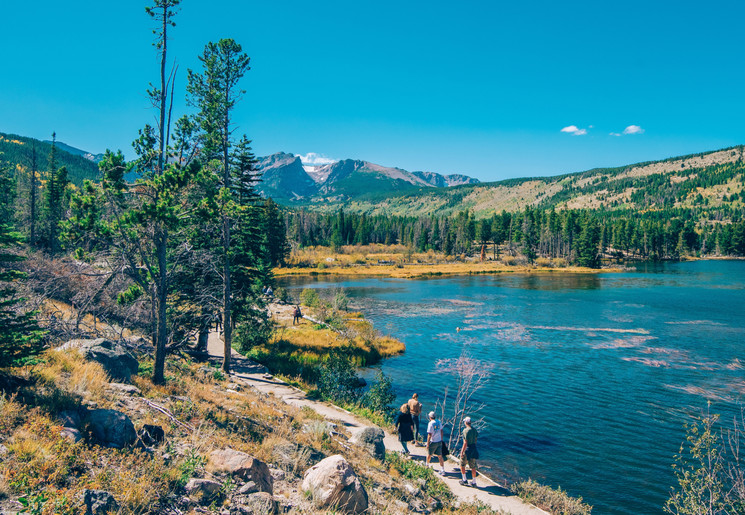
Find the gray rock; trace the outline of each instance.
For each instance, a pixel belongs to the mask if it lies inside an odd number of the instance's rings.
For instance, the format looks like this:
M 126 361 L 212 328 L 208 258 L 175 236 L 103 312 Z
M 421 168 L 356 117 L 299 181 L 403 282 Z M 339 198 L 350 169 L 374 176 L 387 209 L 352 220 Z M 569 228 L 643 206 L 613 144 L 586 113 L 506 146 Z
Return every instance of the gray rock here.
M 60 432 L 60 436 L 74 443 L 76 443 L 82 440 L 82 435 L 79 429 L 69 427 L 64 427 Z
M 119 508 L 119 506 L 112 494 L 106 491 L 100 490 L 89 490 L 85 489 L 83 493 L 83 500 L 86 510 L 86 515 L 105 515 L 110 512 L 116 512 Z
M 135 386 L 130 384 L 120 383 L 110 383 L 106 388 L 129 395 L 134 395 L 141 396 L 141 390 Z
M 385 457 L 384 433 L 382 429 L 373 426 L 371 427 L 364 427 L 354 433 L 350 439 L 350 442 L 360 446 L 364 449 L 372 456 L 380 461 L 384 461 Z
M 259 490 L 257 484 L 253 481 L 249 481 L 243 485 L 237 490 L 237 494 L 241 495 L 245 495 L 258 492 Z
M 189 497 L 200 504 L 207 505 L 220 496 L 221 489 L 221 484 L 217 482 L 205 479 L 191 478 L 187 483 L 184 488 Z
M 81 417 L 79 411 L 66 410 L 59 413 L 57 417 L 63 427 L 68 428 L 72 428 L 79 429 L 81 425 Z
M 229 474 L 245 481 L 253 481 L 257 486 L 258 491 L 272 493 L 273 489 L 273 480 L 268 466 L 263 462 L 245 453 L 228 448 L 217 450 L 210 453 L 206 468 L 210 473 L 217 474 Z
M 163 442 L 165 438 L 165 434 L 163 429 L 160 425 L 144 424 L 138 435 L 143 444 L 147 446 L 152 446 L 157 445 Z
M 4 445 L 0 445 L 0 457 L 1 457 L 9 453 L 9 449 L 5 446 Z
M 91 431 L 95 439 L 98 443 L 107 447 L 118 448 L 122 448 L 135 443 L 137 436 L 133 424 L 127 415 L 119 411 L 106 409 L 91 410 L 88 414 L 88 419 Z
M 72 340 L 57 349 L 61 351 L 72 349 L 77 349 L 88 360 L 99 362 L 112 379 L 123 382 L 129 382 L 131 375 L 137 373 L 139 366 L 138 360 L 126 349 L 124 345 L 102 338 L 88 340 Z
M 253 493 L 248 496 L 244 502 L 244 507 L 248 509 L 247 513 L 258 515 L 273 515 L 277 513 L 277 504 L 272 495 L 266 492 L 259 492 L 257 493 Z
M 270 468 L 270 473 L 273 479 L 273 481 L 281 481 L 285 479 L 286 475 L 285 471 L 278 469 L 274 468 Z
M 348 462 L 340 455 L 335 455 L 323 460 L 309 469 L 305 474 L 301 489 L 309 494 L 311 498 L 320 508 L 332 508 L 345 513 L 361 513 L 366 511 L 368 507 L 368 495 Z
M 420 489 L 415 487 L 409 483 L 404 483 L 403 485 L 403 489 L 410 495 L 414 497 L 417 497 L 421 495 L 421 491 Z

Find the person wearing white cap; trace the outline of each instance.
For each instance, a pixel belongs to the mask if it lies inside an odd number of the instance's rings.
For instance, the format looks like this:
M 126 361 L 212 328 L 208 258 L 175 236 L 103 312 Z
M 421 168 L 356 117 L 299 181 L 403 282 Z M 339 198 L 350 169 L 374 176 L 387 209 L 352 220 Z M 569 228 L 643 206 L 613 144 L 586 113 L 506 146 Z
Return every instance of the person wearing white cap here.
M 477 460 L 479 456 L 476 444 L 478 436 L 478 432 L 471 426 L 471 417 L 465 417 L 463 421 L 465 426 L 463 433 L 463 446 L 460 455 L 460 467 L 462 478 L 459 484 L 467 486 L 469 485 L 466 474 L 466 464 L 470 467 L 471 471 L 472 479 L 470 486 L 477 487 L 475 479 L 478 475 Z
M 434 455 L 438 455 L 440 466 L 440 474 L 445 476 L 444 461 L 442 450 L 442 440 L 443 430 L 442 423 L 436 419 L 434 410 L 428 414 L 429 421 L 427 431 L 427 452 L 426 465 L 429 466 L 430 459 Z

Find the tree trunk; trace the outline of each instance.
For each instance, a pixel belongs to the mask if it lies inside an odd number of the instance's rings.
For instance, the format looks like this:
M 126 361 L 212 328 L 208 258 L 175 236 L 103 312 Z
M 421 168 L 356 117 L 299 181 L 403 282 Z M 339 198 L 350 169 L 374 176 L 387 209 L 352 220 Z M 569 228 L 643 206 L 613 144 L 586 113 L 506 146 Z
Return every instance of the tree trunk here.
M 167 229 L 161 228 L 161 233 L 157 238 L 157 249 L 156 247 L 159 268 L 156 287 L 156 298 L 157 333 L 153 382 L 161 385 L 164 381 L 164 371 L 166 351 L 167 333 L 167 323 L 166 314 L 168 285 L 167 270 L 166 251 Z
M 232 322 L 231 318 L 232 306 L 231 298 L 232 292 L 230 263 L 229 252 L 231 242 L 230 239 L 230 220 L 228 214 L 225 210 L 226 206 L 223 206 L 223 249 L 224 271 L 223 314 L 224 358 L 222 368 L 225 373 L 229 375 L 230 371 L 232 344 Z M 229 86 L 230 82 L 226 79 L 225 93 L 225 109 L 223 131 L 223 176 L 224 186 L 229 192 L 230 188 L 230 171 L 228 150 L 229 144 L 229 133 L 230 129 L 229 118 L 229 111 L 227 107 L 229 104 Z

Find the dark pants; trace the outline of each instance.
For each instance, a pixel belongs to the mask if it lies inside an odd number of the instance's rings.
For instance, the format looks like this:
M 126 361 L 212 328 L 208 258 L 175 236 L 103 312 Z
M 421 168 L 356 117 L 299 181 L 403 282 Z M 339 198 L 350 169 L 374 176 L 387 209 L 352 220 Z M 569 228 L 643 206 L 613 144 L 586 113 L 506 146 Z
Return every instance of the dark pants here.
M 420 424 L 419 419 L 419 415 L 412 415 L 412 419 L 414 427 L 414 442 L 418 441 L 419 437 L 419 430 Z

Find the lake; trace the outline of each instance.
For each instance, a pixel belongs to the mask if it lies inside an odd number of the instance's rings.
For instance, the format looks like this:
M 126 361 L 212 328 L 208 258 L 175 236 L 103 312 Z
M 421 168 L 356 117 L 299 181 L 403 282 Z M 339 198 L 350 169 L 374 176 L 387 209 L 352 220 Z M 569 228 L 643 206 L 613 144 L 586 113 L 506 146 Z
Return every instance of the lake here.
M 491 476 L 506 481 L 529 477 L 585 498 L 599 514 L 659 514 L 675 481 L 671 466 L 685 436 L 684 423 L 705 410 L 709 399 L 713 413 L 721 413 L 723 422 L 731 422 L 745 393 L 745 261 L 700 261 L 696 262 L 637 265 L 636 272 L 591 274 L 559 273 L 510 274 L 416 279 L 367 278 L 357 279 L 311 277 L 283 279 L 280 284 L 291 289 L 343 287 L 351 300 L 351 308 L 361 310 L 377 329 L 405 341 L 406 354 L 383 362 L 380 368 L 393 379 L 401 404 L 416 390 L 427 412 L 455 385 L 455 377 L 436 368 L 437 360 L 458 358 L 464 353 L 493 367 L 485 388 L 477 393 L 475 401 L 484 404 L 485 425 L 479 439 L 481 458 Z

